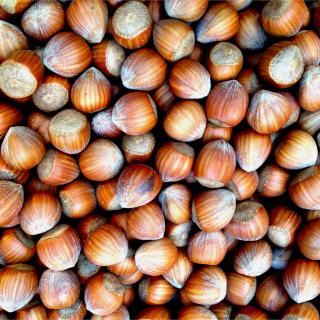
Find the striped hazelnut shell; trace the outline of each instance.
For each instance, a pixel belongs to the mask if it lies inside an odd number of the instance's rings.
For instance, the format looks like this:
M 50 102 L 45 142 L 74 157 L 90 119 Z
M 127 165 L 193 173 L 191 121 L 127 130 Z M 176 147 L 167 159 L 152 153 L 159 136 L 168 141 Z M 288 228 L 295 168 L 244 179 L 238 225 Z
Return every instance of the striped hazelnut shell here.
M 90 65 L 92 58 L 91 50 L 85 41 L 78 35 L 72 32 L 62 32 L 52 37 L 46 45 L 43 54 L 43 62 L 46 67 L 50 70 L 59 75 L 67 78 L 77 76 L 82 72 Z
M 28 41 L 27 39 L 21 30 L 16 26 L 1 19 L 0 22 L 0 39 L 1 37 L 0 46 L 0 62 L 2 62 L 7 58 L 14 52 L 18 50 L 23 50 L 28 48 Z
M 233 266 L 236 272 L 244 275 L 256 277 L 262 275 L 271 268 L 272 262 L 272 257 L 273 257 L 271 248 L 268 242 L 263 240 L 258 240 L 260 241 L 245 242 L 240 246 L 236 249 L 234 256 Z
M 68 225 L 62 224 L 52 229 L 43 235 L 40 239 L 37 244 L 37 252 L 41 262 L 47 267 L 55 271 L 62 271 L 71 268 L 75 266 L 77 261 L 80 254 L 81 248 L 80 239 L 75 229 Z
M 184 100 L 178 102 L 171 107 L 166 114 L 163 124 L 163 127 L 165 131 L 170 137 L 179 141 L 188 142 L 200 139 L 203 136 L 206 125 L 206 118 L 205 113 L 202 106 L 198 102 L 191 100 Z
M 194 169 L 194 175 L 198 182 L 202 185 L 211 188 L 218 188 L 223 186 L 227 184 L 234 174 L 236 163 L 235 153 L 232 146 L 227 142 L 223 140 L 217 140 L 208 143 L 202 148 L 195 162 Z
M 59 1 L 53 0 L 41 0 L 36 2 L 27 9 L 24 13 L 21 21 L 23 30 L 27 34 L 33 39 L 39 41 L 43 41 L 47 40 L 52 36 L 64 28 L 65 24 L 65 15 L 63 5 Z
M 166 238 L 146 242 L 140 246 L 137 250 L 135 254 L 135 262 L 138 269 L 143 273 L 147 275 L 154 276 L 158 276 L 163 274 L 170 270 L 176 261 L 178 257 L 178 252 L 176 247 L 170 239 Z
M 90 113 L 96 112 L 107 107 L 110 103 L 112 94 L 111 90 L 111 86 L 109 80 L 97 69 L 95 67 L 91 67 L 82 74 L 73 84 L 71 90 L 71 101 L 74 107 L 81 112 Z
M 155 104 L 151 96 L 144 92 L 140 91 L 134 91 L 136 92 L 131 92 L 124 95 L 116 102 L 112 112 L 112 121 L 119 129 L 127 134 L 134 135 L 139 135 L 144 134 L 148 132 L 153 129 L 157 122 L 157 109 Z
M 204 191 L 200 193 L 193 199 L 192 206 L 192 219 L 197 225 L 200 229 L 206 232 L 215 232 L 221 230 L 228 225 L 232 218 L 234 214 L 236 206 L 236 198 L 234 194 L 228 190 L 224 189 L 218 189 L 216 190 Z
M 0 307 L 4 310 L 11 313 L 16 311 L 22 308 L 28 304 L 33 298 L 37 291 L 38 281 L 38 277 L 36 269 L 33 266 L 25 264 L 12 264 L 14 265 L 9 265 L 3 268 L 0 274 L 0 289 L 2 293 L 0 297 Z
M 156 23 L 153 29 L 153 41 L 156 48 L 162 57 L 171 62 L 173 62 L 189 56 L 190 56 L 194 48 L 195 40 L 195 35 L 191 27 L 187 24 L 181 21 L 173 19 L 164 19 L 166 20 L 161 20 Z
M 152 202 L 143 206 L 136 208 L 131 209 L 129 213 L 127 218 L 126 225 L 127 231 L 133 238 L 141 240 L 157 240 L 163 238 L 165 231 L 165 223 L 164 214 L 159 206 L 156 202 Z
M 28 50 L 17 50 L 10 55 L 0 66 L 0 88 L 4 94 L 10 98 L 17 99 L 24 99 L 31 100 L 31 96 L 42 82 L 44 77 L 44 68 L 41 59 L 34 51 Z
M 260 203 L 252 201 L 245 201 L 238 203 L 234 214 L 230 222 L 225 229 L 230 235 L 239 240 L 246 241 L 254 241 L 258 240 L 262 238 L 266 235 L 269 223 L 269 218 L 267 212 L 264 207 Z
M 224 2 L 225 3 L 217 3 L 212 5 L 199 22 L 196 29 L 196 38 L 198 42 L 203 43 L 207 43 L 227 40 L 232 38 L 238 32 L 239 28 L 239 17 L 235 9 L 228 3 Z
M 102 0 L 90 0 L 86 1 L 78 0 L 73 0 L 66 10 L 66 19 L 71 29 L 78 34 L 83 38 L 90 43 L 100 43 L 104 36 L 107 28 L 108 20 L 108 9 L 106 3 Z
M 129 1 L 122 4 L 114 13 L 112 17 L 111 26 L 111 31 L 114 39 L 123 47 L 129 49 L 137 49 L 143 47 L 147 43 L 151 36 L 152 30 L 152 19 L 149 11 L 146 5 L 141 2 L 137 1 Z
M 141 206 L 150 202 L 157 196 L 160 191 L 162 185 L 162 181 L 160 176 L 155 170 L 148 166 L 141 164 L 131 164 L 123 170 L 119 177 L 117 187 L 117 191 L 118 199 L 122 208 L 133 208 Z
M 167 70 L 167 65 L 164 59 L 156 52 L 151 49 L 147 48 L 142 48 L 130 54 L 124 61 L 122 65 L 120 74 L 122 83 L 124 87 L 133 90 L 137 90 L 150 91 L 155 89 L 159 87 L 164 81 L 166 76 Z
M 56 114 L 51 120 L 49 126 L 49 137 L 52 145 L 61 151 L 70 154 L 75 154 L 79 153 L 85 149 L 89 142 L 91 134 L 90 128 L 90 124 L 88 120 L 85 115 L 76 110 L 72 109 L 66 109 Z
M 189 58 L 185 58 L 178 61 L 174 64 L 171 70 L 169 77 L 169 83 L 171 90 L 175 96 L 184 99 L 202 99 L 208 95 L 211 87 L 210 77 L 209 73 L 203 65 L 196 61 Z
M 206 101 L 205 108 L 206 113 L 208 121 L 216 125 L 223 127 L 233 127 L 238 125 L 244 118 L 246 114 L 248 106 L 249 100 L 248 94 L 242 85 L 236 80 L 230 80 L 228 81 L 224 81 L 217 84 L 213 87 Z
M 107 76 L 119 77 L 120 73 L 121 67 L 125 59 L 125 51 L 118 43 L 113 40 L 104 40 L 92 48 L 93 62 L 96 67 Z
M 23 231 L 30 235 L 35 235 L 43 233 L 51 229 L 56 226 L 59 221 L 61 217 L 61 206 L 56 196 L 51 193 L 47 191 L 42 191 L 33 194 L 29 197 L 25 201 L 19 216 L 20 221 L 20 225 Z
M 41 162 L 38 164 L 37 169 L 38 176 L 41 181 L 46 184 L 53 186 L 63 185 L 71 182 L 77 178 L 80 172 L 80 170 L 77 162 L 72 156 L 58 150 L 54 149 L 49 149 L 46 153 Z
M 320 294 L 320 289 L 320 266 L 316 261 L 312 261 L 307 259 L 296 259 L 289 262 L 283 273 L 283 285 L 291 299 L 297 303 L 301 303 L 306 302 L 313 299 Z
M 30 169 L 34 167 L 39 164 L 44 156 L 45 152 L 45 146 L 44 142 L 42 138 L 38 133 L 31 129 L 27 127 L 23 126 L 16 126 L 10 128 L 6 134 L 1 146 L 1 156 L 4 161 L 9 165 L 14 168 L 20 170 L 25 170 Z
M 187 177 L 190 173 L 193 166 L 195 153 L 193 148 L 187 144 L 182 142 L 167 142 L 159 148 L 156 154 L 155 161 L 155 167 L 161 176 L 164 183 L 165 182 L 173 182 L 182 180 Z
M 182 0 L 165 0 L 164 3 L 165 10 L 168 16 L 181 20 L 188 22 L 193 22 L 198 20 L 202 17 L 206 10 L 208 6 L 209 2 L 208 0 L 197 0 L 196 2 L 192 3 L 187 3 Z
M 128 250 L 128 242 L 123 232 L 118 228 L 110 224 L 103 224 L 91 233 L 86 240 L 84 247 L 84 252 L 89 261 L 99 266 L 107 266 L 115 264 L 125 260 Z
M 302 220 L 298 213 L 290 208 L 286 206 L 280 205 L 273 208 L 270 213 L 269 216 L 268 236 L 269 240 L 275 244 L 280 247 L 286 247 L 294 243 L 298 229 L 302 221 Z
M 265 162 L 271 151 L 272 144 L 270 135 L 264 134 L 260 134 L 250 129 L 246 129 L 248 130 L 241 131 L 236 134 L 234 138 L 234 145 L 237 161 L 240 167 L 247 172 L 253 171 L 259 168 Z

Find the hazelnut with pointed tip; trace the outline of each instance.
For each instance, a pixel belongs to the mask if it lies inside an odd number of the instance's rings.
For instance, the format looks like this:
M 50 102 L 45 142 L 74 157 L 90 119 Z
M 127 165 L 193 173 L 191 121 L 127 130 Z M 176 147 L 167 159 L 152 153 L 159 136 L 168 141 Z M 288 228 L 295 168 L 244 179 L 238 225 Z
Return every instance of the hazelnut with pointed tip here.
M 108 10 L 107 6 L 103 0 L 89 0 L 85 1 L 79 0 L 73 0 L 66 10 L 66 19 L 71 29 L 79 35 L 90 43 L 100 43 L 104 36 L 107 28 L 108 20 Z

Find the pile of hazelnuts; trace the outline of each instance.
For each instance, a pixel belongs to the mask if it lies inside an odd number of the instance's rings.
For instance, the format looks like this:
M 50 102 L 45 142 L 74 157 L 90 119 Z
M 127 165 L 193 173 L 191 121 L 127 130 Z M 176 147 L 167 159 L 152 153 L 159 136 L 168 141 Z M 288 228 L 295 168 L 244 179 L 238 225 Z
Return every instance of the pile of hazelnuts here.
M 268 1 L 236 0 L 215 1 L 203 0 L 36 0 L 1 0 L 0 7 L 0 260 L 0 319 L 37 320 L 143 320 L 269 320 L 319 320 L 320 283 L 320 3 L 301 0 L 272 0 Z

